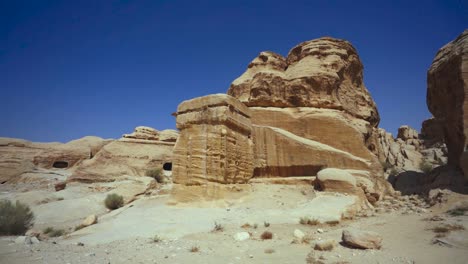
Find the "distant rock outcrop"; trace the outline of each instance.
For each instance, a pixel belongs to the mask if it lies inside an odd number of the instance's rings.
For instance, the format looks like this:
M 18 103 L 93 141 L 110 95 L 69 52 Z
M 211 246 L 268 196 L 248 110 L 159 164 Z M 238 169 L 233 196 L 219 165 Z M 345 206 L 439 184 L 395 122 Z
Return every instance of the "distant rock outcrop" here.
M 465 169 L 464 175 L 468 178 L 468 162 L 467 158 L 468 144 L 468 29 L 461 34 L 455 40 L 447 44 L 440 49 L 435 57 L 427 74 L 427 104 L 430 111 L 434 116 L 436 120 L 442 124 L 445 142 L 448 149 L 448 165 L 459 166 Z
M 109 143 L 109 140 L 105 140 L 101 138 L 88 136 L 80 139 L 71 141 L 67 143 L 36 143 L 20 139 L 4 138 L 0 138 L 0 182 L 7 182 L 16 178 L 23 173 L 30 171 L 36 168 L 40 168 L 49 169 L 54 168 L 65 169 L 74 168 L 83 161 L 92 158 L 104 146 Z
M 143 176 L 148 170 L 156 168 L 163 168 L 164 164 L 168 163 L 172 163 L 172 151 L 178 134 L 172 132 L 168 133 L 164 133 L 148 127 L 137 127 L 132 134 L 125 134 L 121 139 L 113 141 L 105 146 L 91 159 L 83 161 L 80 165 L 76 167 L 69 181 L 95 182 L 102 181 L 113 181 L 115 178 L 126 175 L 133 176 Z M 169 138 L 167 134 L 171 135 Z

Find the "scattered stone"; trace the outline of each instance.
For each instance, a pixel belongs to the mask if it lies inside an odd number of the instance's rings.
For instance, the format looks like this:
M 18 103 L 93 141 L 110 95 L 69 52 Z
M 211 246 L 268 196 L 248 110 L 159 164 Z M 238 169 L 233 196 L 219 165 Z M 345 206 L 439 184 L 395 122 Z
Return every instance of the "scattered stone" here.
M 87 217 L 82 221 L 81 226 L 86 227 L 94 224 L 97 223 L 98 219 L 96 215 L 92 214 Z
M 332 239 L 328 239 L 328 240 L 319 241 L 315 243 L 314 249 L 316 250 L 325 251 L 330 251 L 335 247 L 336 243 L 336 241 Z
M 31 240 L 32 244 L 39 244 L 40 242 L 38 238 L 34 236 L 32 237 L 30 237 L 30 242 Z
M 64 180 L 63 182 L 56 183 L 54 186 L 56 191 L 60 191 L 65 189 L 67 184 Z
M 235 234 L 234 239 L 237 241 L 242 241 L 246 240 L 250 238 L 250 234 L 247 232 L 240 232 Z
M 359 248 L 364 249 L 380 249 L 382 244 L 382 238 L 378 233 L 370 231 L 352 230 L 343 230 L 342 235 L 342 239 L 343 243 L 351 247 Z
M 22 244 L 31 245 L 32 243 L 31 238 L 27 236 L 19 236 L 15 239 L 15 243 L 18 244 Z
M 325 231 L 323 229 L 319 228 L 317 230 L 318 233 L 322 233 Z
M 294 232 L 294 237 L 299 238 L 297 239 L 301 239 L 305 237 L 305 235 L 301 230 L 297 229 L 295 229 Z

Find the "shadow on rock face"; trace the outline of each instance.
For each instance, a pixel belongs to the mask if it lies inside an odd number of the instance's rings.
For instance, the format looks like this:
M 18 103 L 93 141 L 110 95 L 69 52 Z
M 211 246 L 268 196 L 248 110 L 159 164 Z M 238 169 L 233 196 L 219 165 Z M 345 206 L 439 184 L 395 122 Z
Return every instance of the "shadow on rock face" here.
M 459 168 L 446 165 L 435 168 L 428 174 L 415 171 L 406 171 L 394 176 L 390 176 L 387 180 L 391 183 L 395 190 L 400 191 L 403 195 L 420 194 L 426 194 L 432 189 L 440 188 L 443 189 L 448 189 L 458 193 L 468 194 L 468 182 Z

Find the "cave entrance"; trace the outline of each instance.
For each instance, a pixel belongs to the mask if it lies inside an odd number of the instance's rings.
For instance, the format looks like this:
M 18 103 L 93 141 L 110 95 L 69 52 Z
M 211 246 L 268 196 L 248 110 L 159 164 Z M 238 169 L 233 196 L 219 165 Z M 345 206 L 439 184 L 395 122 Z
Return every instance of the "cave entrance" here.
M 64 168 L 68 168 L 69 165 L 67 161 L 55 161 L 52 166 L 54 168 L 58 168 L 62 169 Z
M 172 171 L 172 163 L 170 162 L 166 162 L 168 163 L 164 163 L 163 166 L 163 170 L 168 171 Z

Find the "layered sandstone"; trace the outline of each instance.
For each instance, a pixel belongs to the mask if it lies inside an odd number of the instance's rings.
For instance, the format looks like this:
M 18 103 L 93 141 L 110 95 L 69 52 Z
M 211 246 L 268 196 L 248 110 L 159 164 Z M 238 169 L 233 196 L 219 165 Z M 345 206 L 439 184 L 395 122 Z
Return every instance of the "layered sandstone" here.
M 202 185 L 208 183 L 219 183 L 223 184 L 240 183 L 246 183 L 253 175 L 253 154 L 251 115 L 250 110 L 236 99 L 224 94 L 214 94 L 182 102 L 177 108 L 177 127 L 180 131 L 180 135 L 174 149 L 173 178 L 174 183 L 185 185 Z
M 39 168 L 49 169 L 54 168 L 67 169 L 76 167 L 83 161 L 91 158 L 105 145 L 109 143 L 109 140 L 105 140 L 101 138 L 88 136 L 80 139 L 71 141 L 67 143 L 36 143 L 20 139 L 4 138 L 0 138 L 0 182 L 6 182 L 16 178 L 23 173 Z
M 433 61 L 427 75 L 427 104 L 430 111 L 436 119 L 442 123 L 444 134 L 444 138 L 448 148 L 448 165 L 459 166 L 466 169 L 466 154 L 468 142 L 468 30 L 465 30 L 460 36 L 440 49 Z M 468 177 L 468 171 L 465 170 L 465 176 Z
M 112 181 L 119 177 L 127 175 L 130 176 L 144 176 L 148 170 L 156 168 L 162 168 L 164 164 L 172 162 L 172 151 L 174 147 L 174 140 L 169 142 L 161 140 L 161 133 L 153 128 L 145 127 L 137 127 L 132 134 L 125 134 L 121 139 L 113 141 L 105 146 L 91 159 L 83 161 L 80 165 L 75 168 L 74 172 L 69 180 L 72 181 L 93 182 L 106 181 Z
M 351 115 L 367 121 L 373 126 L 377 126 L 380 119 L 376 106 L 363 82 L 363 67 L 355 48 L 347 41 L 327 37 L 304 42 L 292 49 L 286 58 L 272 52 L 263 52 L 249 64 L 247 71 L 234 81 L 228 90 L 228 94 L 237 98 L 248 106 L 265 107 L 310 107 L 342 110 Z
M 361 174 L 369 184 L 369 188 L 381 193 L 389 186 L 384 182 L 381 166 L 377 158 L 367 147 L 366 143 L 380 119 L 376 106 L 363 82 L 363 67 L 355 49 L 349 42 L 326 37 L 301 43 L 292 49 L 286 58 L 272 52 L 263 52 L 249 64 L 247 70 L 231 84 L 228 93 L 250 107 L 252 117 L 254 145 L 254 177 L 272 177 L 315 176 L 320 169 L 335 168 L 369 172 Z

